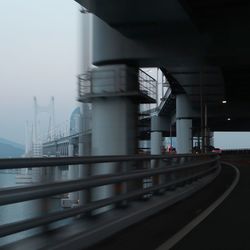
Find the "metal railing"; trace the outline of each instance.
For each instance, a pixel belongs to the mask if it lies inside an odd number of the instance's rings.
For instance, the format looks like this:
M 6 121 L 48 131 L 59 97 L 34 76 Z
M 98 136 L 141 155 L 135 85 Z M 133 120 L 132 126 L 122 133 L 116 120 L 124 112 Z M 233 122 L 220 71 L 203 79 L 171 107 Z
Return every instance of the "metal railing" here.
M 0 206 L 31 200 L 44 198 L 75 191 L 84 190 L 89 193 L 89 197 L 91 197 L 91 189 L 107 185 L 113 185 L 115 192 L 111 195 L 102 199 L 93 201 L 90 198 L 89 202 L 81 206 L 60 211 L 49 212 L 37 217 L 0 225 L 0 237 L 8 235 L 49 224 L 67 218 L 87 214 L 92 211 L 113 204 L 117 204 L 126 201 L 126 203 L 134 200 L 152 196 L 156 193 L 161 192 L 181 186 L 218 171 L 219 167 L 219 160 L 218 156 L 213 154 L 207 155 L 180 155 L 158 156 L 141 156 L 137 155 L 127 156 L 112 156 L 78 157 L 42 158 L 0 159 L 0 170 L 7 169 L 35 168 L 60 166 L 67 165 L 88 165 L 91 173 L 91 166 L 94 164 L 105 163 L 116 164 L 116 171 L 112 173 L 99 175 L 94 175 L 81 179 L 70 180 L 57 182 L 43 183 L 33 185 L 0 189 Z M 130 189 L 121 190 L 121 184 L 137 183 Z M 124 171 L 124 166 L 133 165 L 132 170 Z M 143 185 L 145 179 L 147 185 Z M 151 183 L 147 183 L 151 179 Z
M 144 93 L 150 97 L 155 100 L 157 99 L 157 81 L 155 79 L 145 72 L 143 70 L 139 69 L 138 78 L 139 83 L 140 87 L 140 91 L 144 92 Z
M 246 155 L 250 154 L 250 149 L 248 148 L 243 148 L 239 149 L 223 149 L 222 151 L 222 155 Z
M 93 80 L 93 72 L 89 71 L 84 74 L 78 75 L 78 91 L 79 99 L 98 94 L 100 94 L 99 88 L 106 93 L 113 93 L 129 92 L 133 91 L 134 84 L 130 82 L 125 82 L 130 80 L 126 80 L 126 78 L 132 77 L 132 81 L 136 78 L 139 83 L 139 92 L 156 100 L 157 96 L 157 81 L 152 77 L 142 70 L 140 68 L 138 72 L 131 70 L 125 69 L 119 69 L 119 79 L 117 79 L 117 70 L 103 70 L 95 74 L 95 79 L 104 80 L 100 86 L 93 86 L 92 82 Z
M 82 74 L 78 75 L 78 94 L 79 98 L 83 97 L 87 95 L 91 94 L 91 72 L 89 71 L 84 74 Z

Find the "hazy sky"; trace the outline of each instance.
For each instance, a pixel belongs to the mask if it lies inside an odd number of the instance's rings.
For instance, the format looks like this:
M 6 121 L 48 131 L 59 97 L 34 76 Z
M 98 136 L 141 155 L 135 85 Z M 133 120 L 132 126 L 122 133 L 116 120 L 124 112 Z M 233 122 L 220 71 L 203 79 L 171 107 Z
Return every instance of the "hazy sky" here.
M 79 33 L 80 27 L 80 6 L 72 0 L 0 0 L 0 111 L 0 137 L 23 143 L 24 141 L 25 121 L 33 119 L 33 96 L 37 96 L 39 105 L 47 105 L 51 96 L 55 96 L 56 123 L 60 124 L 69 118 L 70 113 L 75 106 L 77 79 L 76 77 L 79 72 L 79 49 L 80 37 Z
M 214 138 L 214 143 L 215 147 L 219 147 L 223 149 L 229 149 L 246 148 L 250 148 L 250 133 L 248 132 L 216 132 Z

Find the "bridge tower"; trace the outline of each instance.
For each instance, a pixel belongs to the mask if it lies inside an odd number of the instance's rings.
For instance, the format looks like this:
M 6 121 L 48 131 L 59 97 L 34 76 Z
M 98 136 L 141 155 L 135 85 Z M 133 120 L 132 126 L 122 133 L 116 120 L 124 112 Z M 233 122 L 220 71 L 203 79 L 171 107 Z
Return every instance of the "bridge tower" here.
M 26 155 L 27 153 L 29 157 L 42 157 L 43 154 L 42 149 L 42 140 L 39 128 L 39 119 L 38 121 L 39 114 L 44 112 L 49 114 L 49 120 L 48 133 L 47 138 L 48 136 L 49 140 L 54 140 L 55 114 L 54 101 L 54 97 L 51 97 L 49 104 L 46 106 L 42 106 L 38 105 L 36 96 L 33 99 L 34 103 L 33 124 L 30 133 L 26 132 L 27 136 L 28 134 L 32 135 L 28 138 L 26 138 Z M 42 169 L 35 168 L 33 169 L 32 170 L 32 182 L 35 182 L 40 181 L 44 178 L 42 177 L 43 173 Z M 27 126 L 26 130 L 29 130 L 28 125 L 25 126 Z
M 40 138 L 41 138 L 39 134 L 38 127 L 39 123 L 38 119 L 38 115 L 43 112 L 48 113 L 49 117 L 48 135 L 46 136 L 51 140 L 55 139 L 54 138 L 55 119 L 55 112 L 54 101 L 54 97 L 52 96 L 50 101 L 48 105 L 46 106 L 42 106 L 38 105 L 36 96 L 33 98 L 34 102 L 34 127 L 33 144 L 39 144 L 40 142 Z

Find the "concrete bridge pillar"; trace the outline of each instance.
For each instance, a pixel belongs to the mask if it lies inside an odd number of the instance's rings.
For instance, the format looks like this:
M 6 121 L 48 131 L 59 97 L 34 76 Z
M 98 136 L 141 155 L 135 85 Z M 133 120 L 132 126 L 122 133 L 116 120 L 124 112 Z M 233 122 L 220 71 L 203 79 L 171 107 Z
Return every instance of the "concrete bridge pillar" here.
M 91 89 L 92 101 L 92 155 L 96 156 L 101 155 L 126 155 L 135 154 L 137 146 L 137 141 L 136 137 L 137 133 L 137 117 L 138 105 L 135 99 L 134 93 L 138 92 L 139 86 L 136 71 L 136 69 L 123 65 L 110 65 L 100 67 L 92 71 L 92 85 Z M 92 175 L 107 174 L 125 171 L 128 166 L 127 164 L 123 165 L 119 163 L 104 163 L 100 164 L 95 164 L 91 169 Z M 115 184 L 107 186 L 94 188 L 92 191 L 92 200 L 98 200 L 112 196 L 117 192 Z
M 151 155 L 161 155 L 162 151 L 161 153 L 162 145 L 162 132 L 160 131 L 152 131 L 151 134 Z
M 165 117 L 155 116 L 157 115 L 151 117 L 151 130 L 150 139 L 151 151 L 151 155 L 160 155 L 162 152 L 162 131 L 166 130 L 167 125 L 166 123 L 166 119 Z
M 162 143 L 163 135 L 162 137 L 162 133 L 165 129 L 166 132 L 167 128 L 169 128 L 170 120 L 165 117 L 156 116 L 152 116 L 151 119 L 151 155 L 161 155 L 162 153 L 162 147 L 163 147 Z M 151 168 L 163 167 L 163 162 L 160 160 L 151 160 Z M 152 181 L 154 180 L 154 184 L 157 185 L 164 183 L 165 179 L 165 177 L 166 176 L 162 175 L 157 178 L 153 178 Z
M 162 132 L 168 130 L 170 125 L 170 119 L 166 118 L 167 117 L 156 116 L 152 116 L 151 119 L 151 154 L 154 155 L 161 155 L 162 153 Z
M 162 143 L 162 132 L 160 131 L 152 131 L 150 137 L 151 135 L 151 155 L 161 155 Z M 160 167 L 160 162 L 162 161 L 156 160 L 151 160 L 150 165 L 151 168 L 155 168 Z M 154 181 L 156 185 L 159 184 L 160 184 L 160 179 L 163 179 L 161 178 L 158 179 Z M 151 177 L 151 181 L 153 185 L 153 182 L 154 178 Z M 152 121 L 151 122 L 152 124 Z
M 177 148 L 177 153 L 180 154 L 192 153 L 192 110 L 190 100 L 189 100 L 187 95 L 185 94 L 180 94 L 176 96 L 176 127 L 177 139 L 177 143 L 176 150 Z

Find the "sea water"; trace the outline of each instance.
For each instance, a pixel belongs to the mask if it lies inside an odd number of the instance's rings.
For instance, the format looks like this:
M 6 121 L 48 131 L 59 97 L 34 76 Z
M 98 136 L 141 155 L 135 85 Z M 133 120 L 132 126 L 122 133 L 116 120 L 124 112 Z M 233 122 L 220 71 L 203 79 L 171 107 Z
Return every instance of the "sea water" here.
M 41 215 L 42 214 L 48 211 L 42 211 L 41 209 L 43 200 L 32 200 L 30 201 L 22 202 L 6 205 L 0 206 L 0 225 L 2 226 L 11 223 L 20 221 Z M 17 184 L 16 179 L 16 173 L 14 172 L 11 173 L 7 171 L 0 171 L 0 188 L 7 188 L 20 187 L 25 184 Z M 17 240 L 22 239 L 33 234 L 41 231 L 41 227 L 37 229 L 33 229 L 18 233 L 12 234 L 12 235 L 0 238 L 0 246 L 13 242 Z M 60 199 L 50 199 L 49 203 L 50 210 L 56 210 L 60 209 Z

